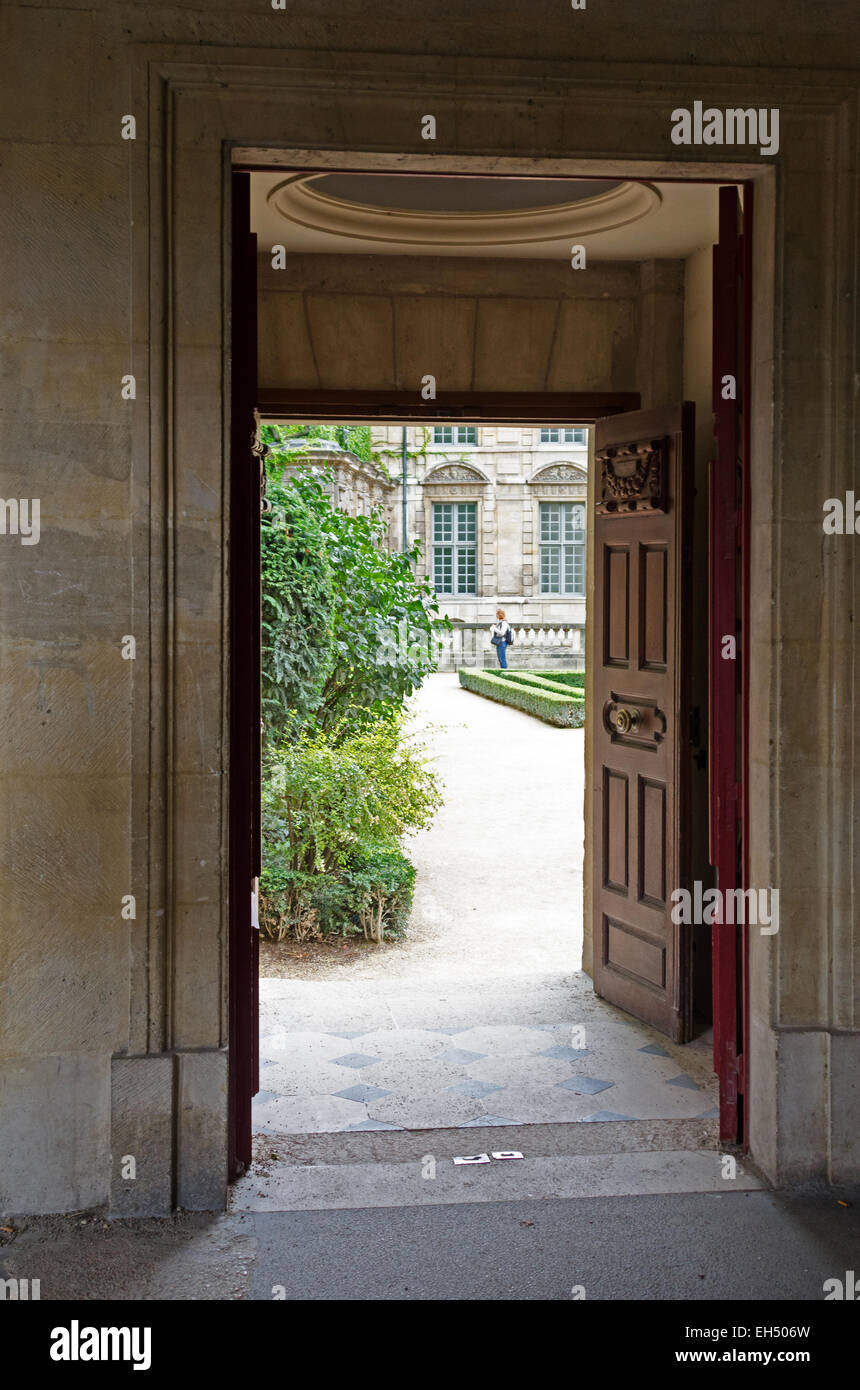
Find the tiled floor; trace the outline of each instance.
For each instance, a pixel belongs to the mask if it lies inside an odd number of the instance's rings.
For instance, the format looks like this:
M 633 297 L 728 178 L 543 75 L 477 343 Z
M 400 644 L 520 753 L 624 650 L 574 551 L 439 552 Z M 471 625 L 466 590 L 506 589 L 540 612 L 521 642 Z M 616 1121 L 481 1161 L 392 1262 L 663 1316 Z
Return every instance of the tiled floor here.
M 716 1083 L 709 1071 L 707 1047 L 680 1048 L 607 1009 L 606 1015 L 575 1028 L 568 1023 L 526 1025 L 375 1029 L 363 1032 L 288 1032 L 275 1024 L 261 1034 L 261 1091 L 254 1103 L 254 1130 L 274 1133 L 443 1128 L 581 1121 L 706 1118 L 716 1115 Z

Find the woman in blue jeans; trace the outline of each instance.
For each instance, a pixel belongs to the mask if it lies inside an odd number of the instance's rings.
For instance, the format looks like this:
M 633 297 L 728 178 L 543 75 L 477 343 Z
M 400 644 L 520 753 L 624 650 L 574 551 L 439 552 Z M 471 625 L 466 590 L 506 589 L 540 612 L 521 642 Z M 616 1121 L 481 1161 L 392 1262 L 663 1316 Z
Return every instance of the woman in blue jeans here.
M 491 627 L 491 642 L 496 648 L 499 664 L 502 669 L 507 669 L 506 652 L 511 633 L 510 624 L 506 621 L 504 610 L 498 608 L 496 616 L 497 620 Z

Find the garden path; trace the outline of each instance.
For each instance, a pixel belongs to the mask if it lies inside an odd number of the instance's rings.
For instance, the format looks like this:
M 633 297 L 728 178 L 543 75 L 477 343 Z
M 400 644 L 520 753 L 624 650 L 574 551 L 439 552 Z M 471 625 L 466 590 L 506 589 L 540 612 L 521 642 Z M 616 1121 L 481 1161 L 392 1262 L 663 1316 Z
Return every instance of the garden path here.
M 583 730 L 562 729 L 462 690 L 454 674 L 430 676 L 413 700 L 417 725 L 424 729 L 445 786 L 445 803 L 432 826 L 404 846 L 418 869 L 414 907 L 407 939 L 361 950 L 302 977 L 261 979 L 261 1093 L 255 1103 L 255 1129 L 272 1134 L 370 1129 L 451 1127 L 603 1119 L 693 1119 L 713 1115 L 714 1096 L 707 1045 L 679 1048 L 594 997 L 589 978 L 581 974 L 584 750 Z

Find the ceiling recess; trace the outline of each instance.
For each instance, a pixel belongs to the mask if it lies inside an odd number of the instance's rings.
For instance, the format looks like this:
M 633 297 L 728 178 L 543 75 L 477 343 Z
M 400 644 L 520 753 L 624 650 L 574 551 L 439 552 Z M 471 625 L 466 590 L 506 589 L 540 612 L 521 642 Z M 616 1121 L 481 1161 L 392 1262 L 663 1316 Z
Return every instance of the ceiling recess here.
M 635 223 L 660 209 L 661 193 L 650 184 L 591 180 L 512 179 L 382 176 L 359 174 L 312 175 L 297 174 L 276 185 L 268 194 L 268 205 L 289 223 L 316 231 L 367 242 L 422 246 L 432 242 L 441 247 L 511 246 L 580 238 Z

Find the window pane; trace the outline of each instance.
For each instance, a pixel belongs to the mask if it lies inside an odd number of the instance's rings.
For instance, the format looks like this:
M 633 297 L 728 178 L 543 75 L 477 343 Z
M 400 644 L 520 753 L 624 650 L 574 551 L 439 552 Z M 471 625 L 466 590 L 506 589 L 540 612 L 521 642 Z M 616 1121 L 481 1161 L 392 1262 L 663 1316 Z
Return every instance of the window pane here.
M 434 532 L 433 530 L 434 542 L 447 543 L 453 541 L 453 504 L 434 504 L 433 510 Z
M 564 546 L 564 577 L 563 592 L 569 594 L 574 592 L 574 546 Z
M 585 549 L 584 542 L 573 546 L 573 593 L 580 595 L 585 595 Z
M 541 546 L 540 565 L 541 592 L 548 593 L 559 593 L 560 575 L 560 548 L 553 546 Z
M 585 444 L 587 441 L 587 433 L 585 429 L 575 429 L 572 431 L 573 437 L 573 442 L 579 444 Z
M 433 443 L 449 444 L 453 442 L 453 426 L 435 426 L 433 430 Z
M 540 519 L 541 527 L 540 536 L 541 542 L 554 542 L 560 540 L 560 504 L 554 503 L 540 503 Z
M 584 508 L 581 504 L 565 503 L 563 507 L 564 517 L 564 534 L 563 539 L 567 542 L 575 542 L 581 540 L 585 522 L 584 513 Z
M 451 548 L 445 547 L 435 547 L 434 552 L 434 586 L 439 593 L 452 593 L 453 568 L 453 552 Z
M 477 443 L 477 427 L 458 426 L 456 429 L 456 438 L 458 443 L 473 444 Z
M 461 547 L 458 551 L 458 582 L 457 591 L 463 594 L 474 593 L 476 585 L 476 550 L 471 547 Z
M 477 504 L 473 503 L 458 504 L 458 531 L 457 538 L 459 542 L 474 543 L 476 539 L 476 512 Z

